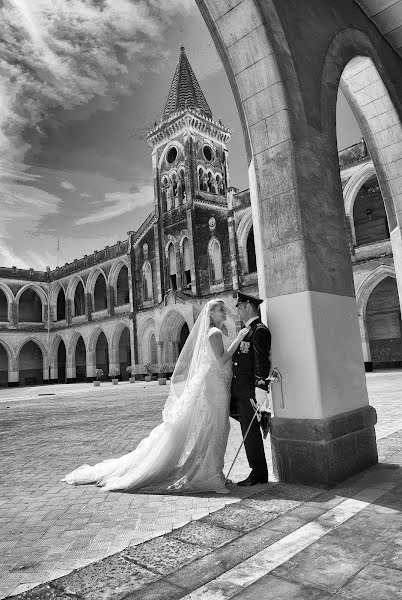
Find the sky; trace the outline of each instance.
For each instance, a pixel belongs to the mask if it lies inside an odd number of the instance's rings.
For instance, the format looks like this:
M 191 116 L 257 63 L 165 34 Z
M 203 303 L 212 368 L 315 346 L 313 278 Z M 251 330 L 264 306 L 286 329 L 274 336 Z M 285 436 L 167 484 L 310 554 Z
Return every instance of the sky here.
M 137 230 L 154 206 L 151 150 L 146 141 L 146 134 L 160 118 L 179 55 L 179 47 L 183 45 L 216 120 L 221 119 L 233 134 L 228 146 L 232 185 L 244 190 L 248 185 L 246 156 L 239 119 L 228 81 L 212 41 L 194 0 L 26 0 L 0 0 L 0 265 L 39 269 L 63 264 L 124 239 L 128 230 Z M 362 138 L 358 126 L 344 98 L 340 96 L 338 103 L 338 147 L 343 148 Z

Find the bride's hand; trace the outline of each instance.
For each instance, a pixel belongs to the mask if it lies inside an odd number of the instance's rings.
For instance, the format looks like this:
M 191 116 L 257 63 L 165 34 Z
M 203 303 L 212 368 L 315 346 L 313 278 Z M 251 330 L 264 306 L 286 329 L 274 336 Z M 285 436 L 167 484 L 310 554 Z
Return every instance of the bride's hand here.
M 251 328 L 247 327 L 243 327 L 239 332 L 236 337 L 236 341 L 239 343 L 247 336 Z

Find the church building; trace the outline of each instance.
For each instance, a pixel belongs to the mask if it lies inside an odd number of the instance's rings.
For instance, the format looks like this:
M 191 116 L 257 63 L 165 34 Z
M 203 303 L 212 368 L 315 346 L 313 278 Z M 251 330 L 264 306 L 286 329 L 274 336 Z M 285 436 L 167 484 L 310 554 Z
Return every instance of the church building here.
M 171 372 L 188 335 L 205 302 L 218 295 L 228 306 L 227 333 L 232 339 L 240 325 L 234 306 L 233 291 L 238 289 L 258 296 L 257 267 L 249 190 L 240 191 L 231 185 L 228 155 L 230 132 L 220 120 L 216 121 L 187 58 L 182 47 L 160 122 L 148 133 L 154 186 L 154 209 L 137 231 L 129 231 L 125 240 L 56 268 L 42 271 L 18 269 L 12 266 L 0 267 L 0 387 L 60 382 L 92 381 L 101 368 L 106 378 L 113 369 L 123 380 L 128 378 L 127 366 L 135 366 L 140 377 L 149 369 L 156 375 L 164 362 Z M 388 223 L 383 200 L 372 161 L 363 141 L 338 153 L 345 208 L 345 227 L 349 238 L 365 365 L 367 370 L 402 366 L 401 310 L 398 297 Z

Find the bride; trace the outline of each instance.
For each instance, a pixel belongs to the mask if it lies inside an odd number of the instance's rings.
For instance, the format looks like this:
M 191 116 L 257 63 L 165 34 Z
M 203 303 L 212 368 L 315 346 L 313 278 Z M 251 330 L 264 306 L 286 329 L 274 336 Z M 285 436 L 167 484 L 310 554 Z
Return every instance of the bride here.
M 93 466 L 85 464 L 68 474 L 63 480 L 70 484 L 81 484 L 96 483 L 105 490 L 140 490 L 152 492 L 205 492 L 228 493 L 223 472 L 224 458 L 229 432 L 229 410 L 231 374 L 231 358 L 238 346 L 249 330 L 244 327 L 225 351 L 221 328 L 226 318 L 226 308 L 223 300 L 210 300 L 204 307 L 189 336 L 179 357 L 171 379 L 170 392 L 162 413 L 162 423 L 153 429 L 147 438 L 140 442 L 135 450 L 121 457 L 103 461 Z

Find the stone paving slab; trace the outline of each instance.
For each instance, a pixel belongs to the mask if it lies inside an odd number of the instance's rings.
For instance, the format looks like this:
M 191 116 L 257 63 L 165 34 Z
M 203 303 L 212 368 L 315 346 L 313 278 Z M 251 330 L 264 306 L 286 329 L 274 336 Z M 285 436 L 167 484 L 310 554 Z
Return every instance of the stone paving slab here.
M 359 513 L 340 525 L 346 528 L 366 510 L 374 510 L 387 535 L 394 529 L 396 540 L 402 483 L 400 467 L 402 456 L 396 425 L 402 430 L 402 409 L 397 410 L 397 396 L 402 397 L 402 376 L 391 373 L 390 381 L 381 374 L 382 383 L 387 382 L 391 403 L 390 416 L 386 422 L 386 397 L 380 397 L 378 411 L 384 418 L 376 428 L 379 438 L 388 430 L 388 436 L 379 440 L 380 456 L 389 463 L 354 478 L 328 492 L 309 488 L 272 483 L 246 490 L 232 486 L 233 497 L 214 497 L 202 495 L 188 497 L 152 496 L 137 494 L 102 494 L 93 486 L 68 487 L 55 477 L 66 472 L 66 463 L 78 464 L 91 456 L 90 462 L 128 451 L 153 427 L 156 411 L 163 406 L 164 392 L 156 385 L 138 386 L 139 397 L 132 393 L 128 385 L 103 396 L 67 395 L 58 405 L 56 401 L 16 400 L 12 406 L 16 423 L 5 459 L 13 463 L 13 486 L 8 487 L 0 505 L 7 515 L 0 524 L 6 526 L 8 537 L 2 541 L 6 560 L 2 560 L 0 567 L 6 575 L 0 583 L 0 592 L 18 594 L 45 581 L 55 580 L 50 586 L 42 585 L 43 593 L 64 593 L 59 582 L 67 571 L 84 572 L 87 565 L 112 554 L 157 578 L 144 587 L 121 592 L 118 585 L 107 586 L 107 569 L 99 580 L 102 586 L 113 591 L 110 597 L 155 598 L 185 597 L 208 582 L 219 579 L 234 565 L 240 566 L 271 545 L 275 548 L 287 536 L 298 535 L 305 527 L 326 536 L 328 528 L 339 526 L 326 516 L 338 507 L 341 515 L 346 498 L 360 507 Z M 173 566 L 166 549 L 166 568 L 156 571 L 151 563 L 152 552 L 148 553 L 148 568 L 134 558 L 120 554 L 127 547 L 139 551 L 138 543 L 173 530 L 167 537 L 201 551 L 192 555 L 192 562 L 185 566 L 179 561 Z M 226 533 L 225 541 L 219 545 L 217 536 L 211 534 L 210 545 L 200 539 L 201 530 L 190 539 L 190 528 L 186 539 L 175 529 L 199 518 L 198 525 Z M 233 427 L 227 460 L 236 450 L 238 430 Z M 243 455 L 235 473 L 235 479 L 248 471 Z M 373 378 L 371 400 L 377 402 L 378 380 Z M 250 593 L 245 588 L 236 586 L 231 591 L 237 594 Z M 214 511 L 220 523 L 207 522 Z M 20 431 L 25 432 L 23 445 L 18 443 Z M 44 435 L 44 419 L 52 434 Z M 364 527 L 364 521 L 355 523 L 355 531 Z M 0 411 L 9 404 L 2 402 L 0 393 Z M 309 582 L 303 581 L 293 585 L 310 586 Z M 246 513 L 252 522 L 244 525 Z M 64 497 L 66 488 L 74 496 Z M 30 468 L 21 475 L 30 460 Z M 393 568 L 378 563 L 379 568 Z M 376 498 L 380 492 L 383 504 Z M 224 515 L 218 518 L 216 511 Z M 177 568 L 171 575 L 165 574 Z

